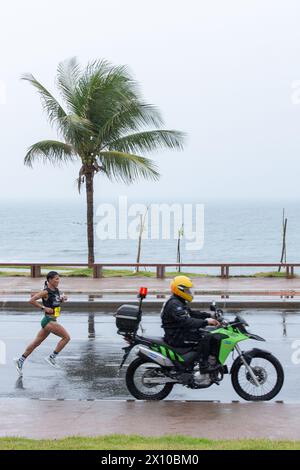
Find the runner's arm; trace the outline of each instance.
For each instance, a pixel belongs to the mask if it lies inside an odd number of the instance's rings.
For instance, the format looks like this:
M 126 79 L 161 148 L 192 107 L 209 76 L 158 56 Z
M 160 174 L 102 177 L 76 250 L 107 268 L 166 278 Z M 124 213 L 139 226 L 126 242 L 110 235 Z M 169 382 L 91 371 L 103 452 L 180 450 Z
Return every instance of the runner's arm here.
M 29 301 L 29 303 L 40 309 L 43 309 L 44 307 L 43 305 L 36 301 L 43 298 L 45 298 L 48 296 L 48 292 L 45 290 L 42 291 L 40 291 L 40 292 L 33 295 L 31 297 Z

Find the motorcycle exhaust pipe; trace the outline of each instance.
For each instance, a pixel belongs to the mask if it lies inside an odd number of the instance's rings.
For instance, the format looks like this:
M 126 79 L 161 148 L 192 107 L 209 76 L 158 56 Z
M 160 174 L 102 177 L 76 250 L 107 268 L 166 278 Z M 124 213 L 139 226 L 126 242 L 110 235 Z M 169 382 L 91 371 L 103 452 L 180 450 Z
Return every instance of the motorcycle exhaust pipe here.
M 147 357 L 156 363 L 164 367 L 174 367 L 174 365 L 172 361 L 168 358 L 164 356 L 160 353 L 155 351 L 153 351 L 146 347 L 142 346 L 138 346 L 137 351 L 138 355 L 142 355 Z

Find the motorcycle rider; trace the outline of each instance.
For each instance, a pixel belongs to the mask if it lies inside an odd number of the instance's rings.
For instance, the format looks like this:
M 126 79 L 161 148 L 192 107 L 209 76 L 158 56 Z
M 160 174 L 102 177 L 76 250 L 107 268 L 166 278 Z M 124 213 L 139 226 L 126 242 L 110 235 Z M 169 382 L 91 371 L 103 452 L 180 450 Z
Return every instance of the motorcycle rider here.
M 162 327 L 165 332 L 164 341 L 171 346 L 178 347 L 184 347 L 189 343 L 199 343 L 200 363 L 200 370 L 209 372 L 212 369 L 208 363 L 208 357 L 211 351 L 212 341 L 211 334 L 204 330 L 208 326 L 213 326 L 217 327 L 221 325 L 213 316 L 213 314 L 192 310 L 187 304 L 192 301 L 193 297 L 191 290 L 193 286 L 191 279 L 186 276 L 181 275 L 175 277 L 171 282 L 170 286 L 172 294 L 170 298 L 166 301 L 161 311 Z

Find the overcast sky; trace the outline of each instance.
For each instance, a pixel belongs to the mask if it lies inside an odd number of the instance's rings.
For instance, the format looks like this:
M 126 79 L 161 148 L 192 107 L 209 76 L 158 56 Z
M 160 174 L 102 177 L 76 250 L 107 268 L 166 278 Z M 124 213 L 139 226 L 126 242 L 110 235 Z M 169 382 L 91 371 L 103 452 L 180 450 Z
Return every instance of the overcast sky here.
M 196 199 L 201 202 L 209 198 L 286 198 L 300 199 L 300 96 L 297 92 L 300 87 L 300 3 L 296 0 L 153 0 L 149 2 L 138 0 L 18 0 L 2 0 L 0 22 L 1 59 L 0 64 L 0 171 L 1 175 L 0 196 L 2 200 L 16 197 L 20 199 L 78 198 L 75 183 L 79 167 L 75 165 L 62 168 L 38 165 L 32 170 L 24 167 L 23 160 L 27 147 L 41 139 L 55 137 L 54 131 L 50 128 L 36 92 L 29 84 L 19 80 L 23 73 L 30 72 L 52 90 L 57 66 L 60 61 L 76 55 L 82 64 L 92 59 L 104 58 L 115 64 L 127 64 L 140 85 L 145 99 L 161 108 L 167 128 L 179 129 L 188 133 L 188 141 L 184 152 L 161 152 L 153 154 L 163 176 L 158 183 L 141 182 L 130 187 L 110 183 L 99 177 L 96 182 L 96 194 L 99 199 L 109 199 L 119 194 L 155 198 Z

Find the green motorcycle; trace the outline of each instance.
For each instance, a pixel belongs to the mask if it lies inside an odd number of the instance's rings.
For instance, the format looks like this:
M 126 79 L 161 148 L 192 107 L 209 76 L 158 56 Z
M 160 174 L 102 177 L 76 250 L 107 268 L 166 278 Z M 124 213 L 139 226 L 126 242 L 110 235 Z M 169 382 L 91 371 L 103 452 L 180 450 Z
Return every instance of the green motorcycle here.
M 247 322 L 238 314 L 233 321 L 228 321 L 224 318 L 223 311 L 213 303 L 210 307 L 221 326 L 217 328 L 210 328 L 209 333 L 213 335 L 214 351 L 209 357 L 210 372 L 202 372 L 199 363 L 199 346 L 195 344 L 189 344 L 185 347 L 175 348 L 168 345 L 159 337 L 145 337 L 137 334 L 142 315 L 142 301 L 146 294 L 146 289 L 142 288 L 139 295 L 140 299 L 140 306 L 126 305 L 121 306 L 115 314 L 118 333 L 122 335 L 128 344 L 124 349 L 124 355 L 120 368 L 122 367 L 132 349 L 136 347 L 137 357 L 128 366 L 126 374 L 126 384 L 129 391 L 136 399 L 145 400 L 162 400 L 170 394 L 175 384 L 180 384 L 191 389 L 200 389 L 207 388 L 214 384 L 219 385 L 223 379 L 225 374 L 231 373 L 231 381 L 234 389 L 241 398 L 248 401 L 265 401 L 273 399 L 281 390 L 284 380 L 284 373 L 281 363 L 270 352 L 256 348 L 246 351 L 240 349 L 239 343 L 248 339 L 260 341 L 266 341 L 259 336 L 247 331 Z M 230 354 L 234 352 L 238 353 L 229 371 L 226 362 Z

